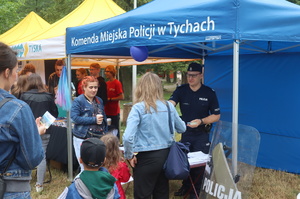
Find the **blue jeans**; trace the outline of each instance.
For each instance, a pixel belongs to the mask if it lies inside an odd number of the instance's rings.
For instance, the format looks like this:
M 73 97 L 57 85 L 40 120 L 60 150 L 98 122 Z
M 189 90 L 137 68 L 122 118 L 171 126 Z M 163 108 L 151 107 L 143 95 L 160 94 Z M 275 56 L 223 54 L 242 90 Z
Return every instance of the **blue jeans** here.
M 37 167 L 37 180 L 36 185 L 43 185 L 46 171 L 47 164 L 46 161 L 46 150 L 50 139 L 50 135 L 49 134 L 45 134 L 41 136 L 42 141 L 42 145 L 45 155 L 43 159 L 39 165 Z
M 6 192 L 4 195 L 4 199 L 31 199 L 30 192 Z
M 84 169 L 83 165 L 79 163 L 80 152 L 80 148 L 82 143 L 84 140 L 85 139 L 76 138 L 78 137 L 73 136 L 73 144 L 76 157 L 80 166 L 81 170 L 80 172 L 82 172 Z

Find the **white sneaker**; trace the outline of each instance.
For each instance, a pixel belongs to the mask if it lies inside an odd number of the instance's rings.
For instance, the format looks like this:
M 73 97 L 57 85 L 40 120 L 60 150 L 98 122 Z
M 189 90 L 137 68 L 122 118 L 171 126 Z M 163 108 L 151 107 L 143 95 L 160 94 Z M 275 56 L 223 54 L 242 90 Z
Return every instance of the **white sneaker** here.
M 41 185 L 36 185 L 36 191 L 38 192 L 42 192 L 43 190 L 43 186 Z

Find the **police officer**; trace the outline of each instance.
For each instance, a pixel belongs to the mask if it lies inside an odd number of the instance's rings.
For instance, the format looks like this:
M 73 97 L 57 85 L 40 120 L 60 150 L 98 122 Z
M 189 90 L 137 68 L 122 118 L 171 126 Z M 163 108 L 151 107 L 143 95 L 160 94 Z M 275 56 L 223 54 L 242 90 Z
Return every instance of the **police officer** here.
M 188 84 L 185 84 L 178 87 L 177 88 L 169 99 L 175 106 L 179 103 L 183 121 L 187 123 L 187 128 L 186 132 L 182 134 L 181 142 L 186 143 L 187 141 L 190 145 L 190 152 L 201 151 L 207 154 L 210 146 L 209 137 L 210 124 L 217 122 L 220 118 L 220 110 L 218 100 L 214 90 L 209 87 L 202 84 L 202 80 L 203 76 L 202 71 L 202 65 L 197 63 L 191 63 L 188 67 L 187 76 Z M 199 194 L 204 171 L 204 167 L 198 167 L 190 170 L 190 175 L 195 183 L 196 178 L 199 178 L 195 184 L 196 190 Z M 189 179 L 187 179 L 182 181 L 182 187 L 178 191 L 173 194 L 176 196 L 183 196 L 189 191 L 191 187 L 191 183 Z M 190 194 L 190 198 L 196 198 L 195 193 L 192 191 Z

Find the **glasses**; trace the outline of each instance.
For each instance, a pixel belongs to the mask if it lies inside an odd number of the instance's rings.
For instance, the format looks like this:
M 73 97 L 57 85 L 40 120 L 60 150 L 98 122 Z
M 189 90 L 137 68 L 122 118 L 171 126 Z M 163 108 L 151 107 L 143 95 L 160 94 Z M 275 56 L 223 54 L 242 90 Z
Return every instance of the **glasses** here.
M 190 78 L 195 78 L 199 75 L 201 74 L 199 73 L 197 74 L 187 74 L 187 77 Z

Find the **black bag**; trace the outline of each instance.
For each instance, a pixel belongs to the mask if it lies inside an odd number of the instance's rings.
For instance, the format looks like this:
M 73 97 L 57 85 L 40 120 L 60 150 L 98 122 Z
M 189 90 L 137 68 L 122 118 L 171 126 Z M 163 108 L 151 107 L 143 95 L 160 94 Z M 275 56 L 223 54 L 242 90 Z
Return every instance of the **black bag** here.
M 186 179 L 189 175 L 190 167 L 187 154 L 188 154 L 189 150 L 188 146 L 180 142 L 176 142 L 174 141 L 170 148 L 170 151 L 167 159 L 164 165 L 164 171 L 167 178 L 171 180 L 182 180 Z M 171 133 L 172 136 L 174 132 L 171 122 L 171 120 L 170 108 L 167 102 L 169 121 L 169 125 Z

